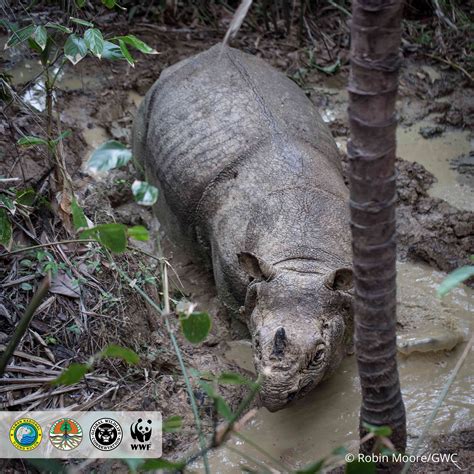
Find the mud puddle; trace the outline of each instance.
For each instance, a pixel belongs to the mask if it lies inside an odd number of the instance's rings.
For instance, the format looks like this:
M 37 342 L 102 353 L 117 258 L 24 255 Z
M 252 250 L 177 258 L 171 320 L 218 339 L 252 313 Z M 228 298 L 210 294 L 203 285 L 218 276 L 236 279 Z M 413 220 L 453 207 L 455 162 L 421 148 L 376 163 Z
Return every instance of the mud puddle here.
M 452 160 L 469 154 L 473 146 L 469 137 L 469 132 L 460 130 L 447 130 L 440 135 L 425 139 L 420 134 L 420 130 L 436 126 L 433 121 L 428 118 L 419 122 L 408 128 L 398 126 L 397 135 L 397 155 L 406 160 L 420 163 L 437 178 L 437 182 L 432 185 L 428 192 L 429 196 L 441 198 L 459 209 L 474 211 L 474 189 L 468 185 L 459 183 L 459 173 L 452 168 Z
M 243 432 L 245 436 L 290 468 L 298 468 L 323 457 L 342 444 L 350 450 L 357 450 L 360 393 L 355 356 L 345 358 L 336 374 L 303 399 L 281 411 L 272 414 L 262 407 Z M 399 263 L 398 270 L 399 297 L 398 316 L 400 324 L 399 335 L 405 341 L 414 334 L 421 339 L 433 335 L 449 337 L 455 332 L 461 333 L 465 339 L 473 330 L 472 313 L 474 301 L 474 291 L 468 288 L 458 288 L 441 300 L 436 297 L 436 288 L 446 275 L 441 272 L 436 272 L 428 267 L 406 263 Z M 451 351 L 414 352 L 407 356 L 399 354 L 399 367 L 408 420 L 409 449 L 420 434 L 465 344 L 461 342 Z M 474 355 L 472 351 L 452 387 L 438 415 L 430 434 L 445 433 L 459 428 L 474 416 L 472 388 L 474 381 L 472 370 Z M 242 457 L 228 449 L 224 448 L 210 454 L 211 472 L 230 474 L 242 472 Z M 251 349 L 249 341 L 234 341 L 225 356 L 247 370 L 252 370 Z M 232 439 L 228 445 L 269 466 L 272 462 L 241 439 Z

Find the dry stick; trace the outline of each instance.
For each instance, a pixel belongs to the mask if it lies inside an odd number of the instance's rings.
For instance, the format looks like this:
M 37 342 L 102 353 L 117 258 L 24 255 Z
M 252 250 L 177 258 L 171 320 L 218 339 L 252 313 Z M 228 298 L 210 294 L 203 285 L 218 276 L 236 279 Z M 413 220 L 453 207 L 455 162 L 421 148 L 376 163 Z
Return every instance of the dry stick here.
M 446 397 L 451 386 L 459 372 L 466 358 L 474 343 L 474 336 L 472 336 L 465 348 L 461 356 L 457 362 L 437 401 L 437 402 L 422 432 L 415 445 L 412 455 L 416 457 L 418 451 L 430 429 L 438 412 Z M 411 461 L 407 461 L 404 466 L 400 474 L 407 474 L 411 465 Z
M 80 243 L 86 243 L 97 242 L 97 240 L 91 239 L 75 239 L 73 240 L 67 240 L 47 243 L 26 247 L 9 252 L 0 254 L 0 258 L 10 256 L 21 253 L 31 250 L 53 246 L 65 244 Z
M 41 283 L 38 289 L 34 295 L 31 301 L 20 320 L 8 345 L 0 359 L 0 377 L 3 376 L 5 369 L 15 350 L 27 329 L 32 318 L 37 309 L 48 292 L 51 282 L 51 275 L 48 273 Z

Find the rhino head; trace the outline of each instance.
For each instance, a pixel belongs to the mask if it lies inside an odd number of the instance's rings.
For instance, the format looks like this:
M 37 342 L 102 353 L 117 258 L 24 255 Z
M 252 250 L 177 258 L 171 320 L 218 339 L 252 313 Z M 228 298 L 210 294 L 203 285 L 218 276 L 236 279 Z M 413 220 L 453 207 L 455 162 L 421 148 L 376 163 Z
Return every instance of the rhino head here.
M 352 331 L 352 297 L 347 291 L 352 287 L 352 272 L 350 268 L 341 268 L 320 273 L 309 272 L 298 272 L 290 269 L 278 268 L 247 252 L 237 255 L 241 266 L 251 278 L 247 291 L 245 305 L 242 311 L 246 316 L 252 338 L 254 361 L 257 373 L 264 375 L 260 394 L 263 405 L 271 411 L 277 411 L 292 401 L 305 395 L 338 366 L 346 352 L 349 336 Z

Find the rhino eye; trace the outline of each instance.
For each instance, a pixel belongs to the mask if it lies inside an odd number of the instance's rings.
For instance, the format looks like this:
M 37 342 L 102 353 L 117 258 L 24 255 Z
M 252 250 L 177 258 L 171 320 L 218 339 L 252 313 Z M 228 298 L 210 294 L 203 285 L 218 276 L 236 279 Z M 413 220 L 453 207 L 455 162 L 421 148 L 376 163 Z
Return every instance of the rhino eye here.
M 309 368 L 318 366 L 322 361 L 324 358 L 324 349 L 317 350 L 314 356 L 310 362 L 309 364 Z

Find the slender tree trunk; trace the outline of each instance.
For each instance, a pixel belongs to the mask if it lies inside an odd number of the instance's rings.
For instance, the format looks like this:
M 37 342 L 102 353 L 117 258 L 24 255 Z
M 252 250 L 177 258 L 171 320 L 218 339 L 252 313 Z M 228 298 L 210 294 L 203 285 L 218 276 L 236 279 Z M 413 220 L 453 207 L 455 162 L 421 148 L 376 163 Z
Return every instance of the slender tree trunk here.
M 398 83 L 398 72 L 401 61 L 399 51 L 401 32 L 402 0 L 354 0 L 352 4 L 351 45 L 351 67 L 349 83 L 349 115 L 351 139 L 348 145 L 348 154 L 350 163 L 351 215 L 355 285 L 355 341 L 358 366 L 362 390 L 361 425 L 361 437 L 366 433 L 362 423 L 366 422 L 376 426 L 389 425 L 393 431 L 391 439 L 397 450 L 404 451 L 406 446 L 406 426 L 405 411 L 400 389 L 396 357 L 396 264 L 395 219 L 396 186 L 395 177 L 396 125 L 395 105 Z M 360 448 L 364 452 L 370 452 L 373 446 L 368 442 Z

